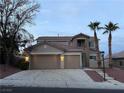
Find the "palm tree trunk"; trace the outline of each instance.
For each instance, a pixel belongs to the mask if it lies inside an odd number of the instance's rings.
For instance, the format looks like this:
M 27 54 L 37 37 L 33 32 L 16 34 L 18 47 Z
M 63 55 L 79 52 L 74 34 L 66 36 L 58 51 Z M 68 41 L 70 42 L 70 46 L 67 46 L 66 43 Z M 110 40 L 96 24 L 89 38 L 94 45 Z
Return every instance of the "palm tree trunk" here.
M 111 32 L 110 30 L 108 41 L 109 53 L 109 67 L 112 68 L 112 37 Z
M 95 30 L 94 33 L 95 42 L 95 46 L 97 53 L 97 60 L 98 68 L 102 67 L 101 66 L 101 60 L 100 56 L 99 45 L 97 35 Z

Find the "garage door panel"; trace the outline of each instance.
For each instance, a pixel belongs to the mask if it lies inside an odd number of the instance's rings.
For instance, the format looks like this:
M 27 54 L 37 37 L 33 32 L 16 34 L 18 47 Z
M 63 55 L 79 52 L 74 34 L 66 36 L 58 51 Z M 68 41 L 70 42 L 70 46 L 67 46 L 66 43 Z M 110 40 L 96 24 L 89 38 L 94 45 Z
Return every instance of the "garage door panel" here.
M 65 57 L 65 61 L 64 65 L 66 69 L 76 69 L 80 68 L 80 56 L 78 55 L 66 55 Z
M 32 64 L 32 68 L 35 69 L 55 69 L 59 68 L 59 62 L 57 60 L 57 56 L 55 55 L 35 55 L 34 57 L 33 55 Z

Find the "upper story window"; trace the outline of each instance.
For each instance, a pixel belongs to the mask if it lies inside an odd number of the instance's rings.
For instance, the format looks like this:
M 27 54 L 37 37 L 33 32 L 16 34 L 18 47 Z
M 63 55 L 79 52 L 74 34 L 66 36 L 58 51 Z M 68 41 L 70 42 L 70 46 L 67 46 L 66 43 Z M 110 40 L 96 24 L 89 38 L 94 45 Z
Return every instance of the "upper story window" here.
M 96 47 L 95 46 L 93 41 L 90 41 L 89 43 L 89 47 L 92 48 Z
M 77 42 L 77 46 L 80 47 L 84 46 L 85 44 L 85 40 L 83 39 L 78 39 Z

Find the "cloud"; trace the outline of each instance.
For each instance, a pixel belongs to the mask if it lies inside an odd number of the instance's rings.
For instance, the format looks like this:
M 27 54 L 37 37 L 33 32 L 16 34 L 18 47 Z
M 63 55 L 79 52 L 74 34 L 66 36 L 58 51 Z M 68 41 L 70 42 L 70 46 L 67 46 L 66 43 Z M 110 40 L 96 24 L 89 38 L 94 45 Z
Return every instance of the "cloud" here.
M 35 35 L 35 37 L 41 36 L 44 35 L 57 35 L 58 33 L 61 35 L 73 35 L 82 32 L 89 35 L 93 35 L 93 32 L 86 26 L 88 25 L 90 21 L 96 21 L 96 20 L 101 22 L 103 27 L 103 25 L 108 23 L 108 21 L 111 21 L 115 23 L 119 23 L 120 27 L 120 29 L 116 32 L 113 33 L 113 51 L 124 50 L 124 44 L 122 43 L 124 39 L 123 34 L 124 36 L 124 21 L 121 19 L 124 19 L 124 15 L 123 11 L 124 7 L 123 5 L 124 1 L 122 0 L 37 0 L 41 3 L 41 7 L 40 14 L 39 12 L 35 21 L 36 25 L 31 27 L 29 27 L 29 31 Z M 101 40 L 100 43 L 101 50 L 107 51 L 106 52 L 107 54 L 108 50 L 108 35 L 103 35 L 102 32 L 98 32 L 98 35 Z

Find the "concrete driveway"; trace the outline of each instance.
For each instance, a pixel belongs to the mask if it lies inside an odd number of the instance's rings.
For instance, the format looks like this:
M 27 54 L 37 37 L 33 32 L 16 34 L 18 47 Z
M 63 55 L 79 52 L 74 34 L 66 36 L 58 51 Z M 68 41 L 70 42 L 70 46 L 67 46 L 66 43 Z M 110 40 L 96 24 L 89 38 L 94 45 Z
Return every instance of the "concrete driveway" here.
M 90 80 L 90 78 L 83 70 L 79 69 L 68 69 L 64 70 L 66 69 L 60 70 L 62 69 L 59 69 L 55 70 L 32 70 L 24 71 L 17 73 L 5 78 L 7 81 L 7 79 L 12 80 L 26 80 L 35 81 L 33 80 L 38 81 L 58 81 L 62 82 L 60 81 L 65 82 L 69 81 L 72 82 L 79 82 L 83 81 L 84 82 L 89 82 L 87 81 L 93 82 L 91 78 Z
M 53 87 L 70 88 L 98 88 L 105 89 L 103 88 L 108 89 L 124 89 L 124 85 L 123 84 L 117 85 L 112 84 L 114 83 L 107 82 L 97 83 L 99 82 L 95 82 L 83 71 L 85 70 L 79 69 L 58 69 L 56 70 L 32 70 L 24 71 L 17 73 L 5 78 L 0 80 L 0 85 L 6 85 L 17 86 L 34 87 Z

